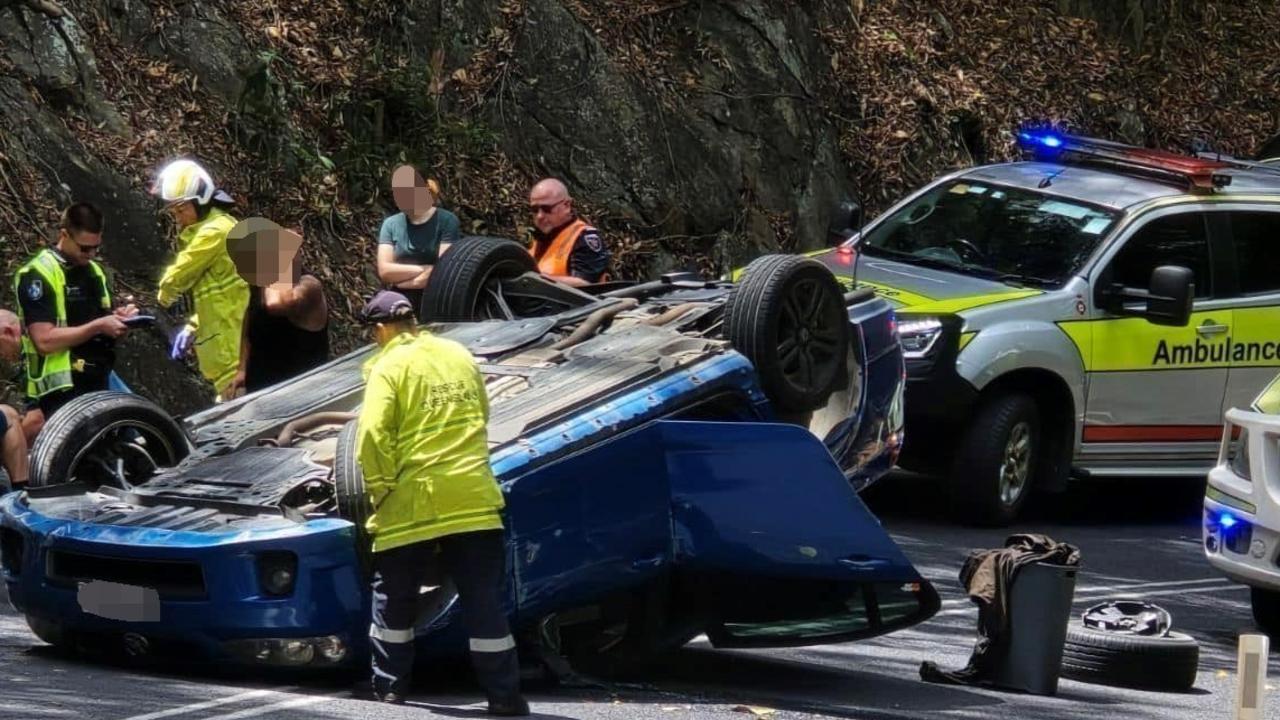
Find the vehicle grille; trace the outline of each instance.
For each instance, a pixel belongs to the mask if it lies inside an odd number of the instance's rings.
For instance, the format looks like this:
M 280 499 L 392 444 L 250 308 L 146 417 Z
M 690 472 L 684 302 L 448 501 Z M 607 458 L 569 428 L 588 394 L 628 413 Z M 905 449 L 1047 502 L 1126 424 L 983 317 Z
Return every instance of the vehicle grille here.
M 202 568 L 198 563 L 187 561 L 169 561 L 114 558 L 61 550 L 50 550 L 47 554 L 46 575 L 50 582 L 72 585 L 92 580 L 100 580 L 156 589 L 162 597 L 191 599 L 205 597 L 206 591 Z

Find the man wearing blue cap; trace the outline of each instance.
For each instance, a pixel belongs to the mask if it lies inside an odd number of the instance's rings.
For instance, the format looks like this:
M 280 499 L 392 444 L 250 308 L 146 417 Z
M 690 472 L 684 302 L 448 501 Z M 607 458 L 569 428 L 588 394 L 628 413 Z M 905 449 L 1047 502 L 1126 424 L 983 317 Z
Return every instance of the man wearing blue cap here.
M 488 698 L 488 714 L 504 716 L 528 715 L 530 707 L 520 694 L 517 655 L 502 601 L 505 558 L 501 510 L 505 503 L 490 466 L 487 439 L 488 403 L 484 379 L 468 349 L 456 342 L 417 329 L 412 304 L 400 293 L 380 291 L 361 310 L 361 321 L 372 326 L 380 351 L 365 365 L 366 389 L 358 423 L 356 450 L 372 512 L 365 526 L 372 538 L 374 562 L 372 644 L 373 692 L 381 702 L 403 703 L 413 662 L 414 625 L 422 586 L 440 570 L 456 584 L 463 618 L 469 632 L 472 664 Z

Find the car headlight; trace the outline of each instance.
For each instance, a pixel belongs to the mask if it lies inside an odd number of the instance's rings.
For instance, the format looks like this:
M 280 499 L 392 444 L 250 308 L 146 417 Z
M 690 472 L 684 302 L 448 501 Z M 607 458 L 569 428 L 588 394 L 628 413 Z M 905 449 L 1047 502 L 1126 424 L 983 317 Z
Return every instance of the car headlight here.
M 1232 454 L 1229 465 L 1231 471 L 1241 478 L 1251 481 L 1251 470 L 1248 449 L 1248 434 L 1246 429 L 1242 427 L 1238 436 L 1233 443 Z
M 940 319 L 931 317 L 902 319 L 899 323 L 897 329 L 904 352 L 905 358 L 921 358 L 930 353 L 943 333 L 943 324 Z
M 295 586 L 297 571 L 297 556 L 291 552 L 267 552 L 259 555 L 257 559 L 257 570 L 259 586 L 265 596 L 282 597 L 292 595 Z

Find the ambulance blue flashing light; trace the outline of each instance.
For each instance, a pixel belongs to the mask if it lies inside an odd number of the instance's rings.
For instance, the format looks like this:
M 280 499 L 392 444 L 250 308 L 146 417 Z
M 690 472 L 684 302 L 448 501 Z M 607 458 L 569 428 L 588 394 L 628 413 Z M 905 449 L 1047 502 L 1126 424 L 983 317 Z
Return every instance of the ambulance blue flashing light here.
M 1026 143 L 1052 149 L 1059 149 L 1063 144 L 1063 140 L 1059 135 L 1052 133 L 1034 133 L 1023 131 L 1018 133 L 1019 139 Z
M 1238 520 L 1233 516 L 1226 513 L 1220 514 L 1219 525 L 1223 530 L 1228 530 L 1238 524 Z

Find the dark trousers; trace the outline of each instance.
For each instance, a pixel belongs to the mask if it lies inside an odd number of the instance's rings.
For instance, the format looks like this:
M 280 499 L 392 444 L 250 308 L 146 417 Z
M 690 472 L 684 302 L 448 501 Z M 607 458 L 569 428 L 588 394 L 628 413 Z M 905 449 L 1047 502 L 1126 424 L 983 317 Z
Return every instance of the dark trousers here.
M 420 589 L 427 581 L 441 582 L 446 576 L 456 587 L 463 619 L 469 634 L 472 663 L 478 679 L 490 699 L 509 699 L 519 694 L 519 669 L 515 645 L 502 604 L 505 556 L 502 531 L 485 531 L 451 535 L 374 554 L 373 621 L 370 632 L 372 649 L 373 689 L 379 694 L 396 693 L 402 697 L 406 696 L 414 655 L 414 627 L 422 603 Z

